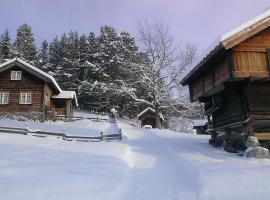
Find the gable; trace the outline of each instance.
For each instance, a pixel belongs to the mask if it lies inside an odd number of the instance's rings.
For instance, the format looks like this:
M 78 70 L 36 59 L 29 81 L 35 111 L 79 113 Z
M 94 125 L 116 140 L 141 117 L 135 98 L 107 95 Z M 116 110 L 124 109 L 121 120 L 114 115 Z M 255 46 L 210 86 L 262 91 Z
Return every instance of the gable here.
M 44 81 L 50 84 L 54 90 L 58 93 L 59 93 L 62 91 L 61 89 L 55 80 L 52 76 L 33 66 L 18 58 L 14 58 L 14 59 L 9 60 L 6 62 L 1 64 L 0 67 L 0 73 L 5 70 L 10 68 L 16 66 L 21 68 Z
M 270 48 L 270 27 L 268 27 L 268 28 L 260 32 L 248 39 L 239 44 L 235 47 L 233 48 L 235 77 L 250 77 L 248 76 L 257 77 L 269 77 L 269 58 L 268 51 Z
M 251 51 L 262 52 L 266 52 L 270 47 L 270 27 L 269 27 L 264 30 L 260 32 L 259 32 L 251 37 L 242 42 L 233 48 L 235 52 L 236 51 Z
M 181 84 L 184 85 L 189 84 L 190 80 L 195 76 L 199 74 L 198 72 L 207 65 L 208 62 L 212 60 L 219 54 L 224 51 L 225 52 L 230 52 L 230 50 L 247 41 L 255 36 L 259 34 L 260 36 L 260 33 L 268 30 L 270 26 L 270 9 L 269 9 L 264 12 L 258 16 L 237 27 L 226 33 L 221 36 L 221 38 L 214 42 L 207 50 L 207 51 L 202 52 L 202 53 L 197 61 L 194 65 L 193 69 L 182 79 Z M 266 60 L 263 57 L 264 61 Z M 261 64 L 264 66 L 264 63 Z M 257 46 L 255 45 L 253 44 L 253 46 Z M 263 55 L 259 55 L 257 56 L 261 56 Z
M 3 70 L 0 73 L 0 78 L 1 84 L 5 84 L 6 83 L 14 85 L 26 84 L 29 85 L 42 85 L 46 82 L 45 81 L 23 69 L 22 68 L 17 66 L 13 66 L 13 67 Z M 21 80 L 11 80 L 11 71 L 22 71 L 22 76 Z
M 251 20 L 246 23 L 245 23 L 238 27 L 240 28 L 236 28 L 227 33 L 223 35 L 221 40 L 223 45 L 226 48 L 224 49 L 229 49 L 234 47 L 239 44 L 248 39 L 264 30 L 265 30 L 270 27 L 270 10 L 268 10 L 268 11 L 259 16 L 258 17 Z

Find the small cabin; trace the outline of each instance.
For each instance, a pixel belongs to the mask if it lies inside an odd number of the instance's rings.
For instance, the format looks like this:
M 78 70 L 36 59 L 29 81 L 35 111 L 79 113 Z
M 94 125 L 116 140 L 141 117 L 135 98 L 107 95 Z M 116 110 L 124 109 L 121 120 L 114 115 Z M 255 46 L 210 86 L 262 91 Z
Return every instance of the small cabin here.
M 219 132 L 224 132 L 229 135 L 236 133 L 246 132 L 249 135 L 255 135 L 261 141 L 270 139 L 270 10 L 264 11 L 264 13 L 226 33 L 211 47 L 209 51 L 204 52 L 199 61 L 187 76 L 186 75 L 180 84 L 189 86 L 190 101 L 199 101 L 204 103 L 205 114 L 208 119 L 208 123 L 211 127 L 213 137 Z
M 196 120 L 192 120 L 193 125 L 193 129 L 197 130 L 196 131 L 196 134 L 206 134 L 207 126 L 207 121 L 202 119 L 198 119 Z
M 63 91 L 52 76 L 18 58 L 14 58 L 0 65 L 0 116 L 18 115 L 33 118 L 37 118 L 41 120 L 54 118 L 58 116 L 68 118 L 73 116 L 73 109 L 78 106 L 76 95 L 75 91 Z
M 155 110 L 152 108 L 149 107 L 147 108 L 140 113 L 139 113 L 137 117 L 140 122 L 142 128 L 145 125 L 151 125 L 153 129 L 154 128 L 157 128 L 156 121 L 156 119 Z M 161 115 L 160 113 L 159 118 L 161 124 L 161 128 L 162 128 L 164 119 L 162 113 Z

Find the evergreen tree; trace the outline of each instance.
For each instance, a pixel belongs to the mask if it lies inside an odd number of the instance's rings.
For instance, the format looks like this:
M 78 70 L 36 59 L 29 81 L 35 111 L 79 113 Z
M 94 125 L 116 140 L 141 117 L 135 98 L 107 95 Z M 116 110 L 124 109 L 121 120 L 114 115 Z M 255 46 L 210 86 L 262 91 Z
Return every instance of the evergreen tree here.
M 84 34 L 80 37 L 79 42 L 79 66 L 78 79 L 81 81 L 85 79 L 86 77 L 85 64 L 87 63 L 88 57 L 88 49 L 87 36 L 84 35 Z
M 54 47 L 55 53 L 52 58 L 56 60 L 53 62 L 54 66 L 54 71 L 55 75 L 54 75 L 56 79 L 60 84 L 63 89 L 67 89 L 65 83 L 67 82 L 70 75 L 66 73 L 67 69 L 63 67 L 66 67 L 64 66 L 67 61 L 69 55 L 68 50 L 69 52 L 68 45 L 68 41 L 67 36 L 64 32 L 64 35 L 63 33 L 59 42 L 58 41 L 56 42 Z
M 49 62 L 52 67 L 52 70 L 55 71 L 56 71 L 55 69 L 57 65 L 61 62 L 62 56 L 61 51 L 60 42 L 57 36 L 56 39 L 55 37 L 51 43 L 50 42 L 49 49 Z
M 88 37 L 87 42 L 88 40 L 88 57 L 87 61 L 85 68 L 87 73 L 86 75 L 86 79 L 89 80 L 93 80 L 102 81 L 107 79 L 108 78 L 106 74 L 105 75 L 104 66 L 102 60 L 102 51 L 100 47 L 101 45 L 98 37 L 92 32 L 91 32 Z
M 116 31 L 113 27 L 107 26 L 103 26 L 100 30 L 99 42 L 100 54 L 100 59 L 99 57 L 101 68 L 103 68 L 106 75 L 107 76 L 112 80 L 116 79 L 118 78 L 119 66 L 119 58 L 117 55 L 117 48 L 119 40 L 119 37 Z
M 79 79 L 80 63 L 79 43 L 79 37 L 77 32 L 73 32 L 71 31 L 68 36 L 67 39 L 66 47 L 67 47 L 66 51 L 66 55 L 63 60 L 63 72 L 64 70 L 63 78 L 66 80 L 63 87 L 69 90 L 75 90 L 79 89 L 77 88 L 80 83 Z
M 39 50 L 37 58 L 38 62 L 38 66 L 41 68 L 45 69 L 48 67 L 46 66 L 48 63 L 48 56 L 49 58 L 48 52 L 49 48 L 48 50 L 48 42 L 45 40 L 43 40 L 41 44 L 41 48 Z
M 13 45 L 12 52 L 13 57 L 18 57 L 27 61 L 33 64 L 36 62 L 36 51 L 35 40 L 34 36 L 32 32 L 32 28 L 28 25 L 26 24 L 22 24 L 17 30 L 17 34 L 16 39 Z
M 5 59 L 10 59 L 10 53 L 11 55 L 10 51 L 11 45 L 10 35 L 8 29 L 6 29 L 6 31 L 1 35 L 0 40 L 0 61 L 1 63 L 5 61 Z

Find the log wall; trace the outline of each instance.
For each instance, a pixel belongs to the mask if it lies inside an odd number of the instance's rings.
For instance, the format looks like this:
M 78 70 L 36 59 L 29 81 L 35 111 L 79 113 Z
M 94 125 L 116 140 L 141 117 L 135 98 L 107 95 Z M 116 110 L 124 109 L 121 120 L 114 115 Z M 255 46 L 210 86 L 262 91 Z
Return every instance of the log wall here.
M 192 82 L 191 83 L 192 99 L 193 101 L 205 93 L 210 91 L 214 88 L 218 86 L 230 78 L 229 71 L 230 68 L 228 58 L 226 57 L 223 59 L 219 60 L 215 63 L 211 65 L 209 70 L 202 73 L 201 72 L 201 76 L 200 76 Z
M 218 127 L 226 125 L 233 123 L 244 121 L 245 119 L 244 103 L 242 90 L 239 87 L 235 86 L 236 87 L 232 87 L 228 88 L 220 94 L 221 96 L 222 101 L 222 105 L 220 109 L 213 113 L 213 118 L 215 127 Z
M 250 115 L 259 115 L 266 116 L 266 117 L 270 115 L 270 83 L 253 83 L 248 89 L 247 95 L 247 99 L 249 112 Z
M 44 85 L 44 82 L 34 76 L 26 71 L 18 67 L 12 67 L 12 68 L 4 71 L 0 73 L 0 91 L 3 92 L 9 92 L 9 104 L 1 105 L 0 103 L 0 112 L 42 112 Z M 20 92 L 31 92 L 32 94 L 32 104 L 19 104 L 20 98 Z M 20 80 L 11 80 L 10 75 L 12 70 L 22 71 L 22 79 Z

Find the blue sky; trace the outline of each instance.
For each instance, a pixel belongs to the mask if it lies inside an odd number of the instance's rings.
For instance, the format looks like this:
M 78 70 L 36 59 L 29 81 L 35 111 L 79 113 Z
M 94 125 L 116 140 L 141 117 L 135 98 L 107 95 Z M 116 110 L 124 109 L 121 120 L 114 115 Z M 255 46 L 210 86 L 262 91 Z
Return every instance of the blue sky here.
M 172 34 L 178 44 L 192 43 L 198 47 L 199 51 L 205 48 L 220 35 L 241 23 L 259 14 L 270 7 L 270 0 L 173 0 L 42 0 L 1 0 L 0 25 L 0 31 L 3 32 L 7 27 L 14 38 L 17 27 L 23 23 L 31 25 L 38 43 L 44 39 L 50 40 L 56 36 L 71 30 L 78 30 L 78 32 L 88 34 L 90 31 L 99 32 L 99 27 L 106 24 L 114 27 L 119 31 L 127 31 L 137 36 L 137 22 L 147 20 L 150 22 L 162 21 L 169 25 Z

